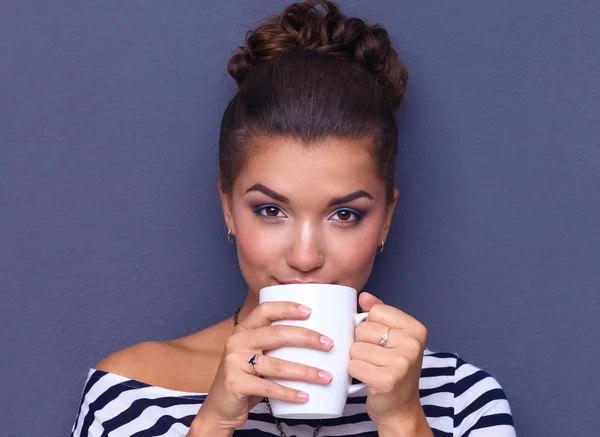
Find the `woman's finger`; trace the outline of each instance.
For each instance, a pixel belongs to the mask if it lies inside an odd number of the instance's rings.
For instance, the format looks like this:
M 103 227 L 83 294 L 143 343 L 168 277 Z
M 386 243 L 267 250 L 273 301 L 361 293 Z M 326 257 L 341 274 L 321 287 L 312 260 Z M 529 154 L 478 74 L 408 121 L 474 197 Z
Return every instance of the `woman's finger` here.
M 355 330 L 355 342 L 363 342 L 375 344 L 377 345 L 384 335 L 389 327 L 380 323 L 369 321 L 365 321 L 357 326 Z M 395 347 L 395 341 L 398 337 L 398 334 L 393 334 L 394 329 L 390 328 L 388 335 L 388 340 L 385 346 L 387 348 L 391 348 Z
M 392 350 L 383 348 L 380 346 L 369 343 L 361 342 L 356 342 L 350 348 L 349 353 L 351 360 L 358 360 L 366 362 L 373 365 L 383 367 L 388 366 L 395 367 L 396 363 L 396 354 Z
M 242 349 L 259 350 L 263 351 L 272 350 L 284 346 L 299 347 L 327 351 L 333 347 L 333 340 L 328 337 L 309 329 L 303 327 L 283 325 L 276 325 L 272 326 L 261 327 L 237 336 L 231 336 L 229 342 L 235 342 L 234 350 Z
M 309 396 L 308 393 L 283 386 L 267 379 L 263 379 L 249 374 L 243 374 L 239 383 L 241 395 L 249 397 L 254 396 L 266 397 L 273 399 L 294 403 L 303 403 L 307 401 Z
M 394 307 L 387 305 L 375 304 L 370 310 L 366 321 L 374 322 L 387 327 L 403 330 L 424 344 L 427 336 L 426 328 L 416 319 L 400 310 Z
M 294 362 L 279 359 L 260 354 L 255 358 L 254 371 L 249 363 L 246 369 L 246 373 L 253 375 L 258 374 L 258 376 L 272 378 L 306 382 L 320 384 L 327 384 L 331 382 L 332 378 L 331 373 L 315 367 L 309 366 Z
M 245 319 L 238 324 L 237 331 L 251 330 L 262 327 L 271 325 L 272 322 L 280 320 L 302 320 L 307 319 L 312 311 L 310 308 L 294 302 L 282 301 L 275 302 L 265 302 L 256 307 Z

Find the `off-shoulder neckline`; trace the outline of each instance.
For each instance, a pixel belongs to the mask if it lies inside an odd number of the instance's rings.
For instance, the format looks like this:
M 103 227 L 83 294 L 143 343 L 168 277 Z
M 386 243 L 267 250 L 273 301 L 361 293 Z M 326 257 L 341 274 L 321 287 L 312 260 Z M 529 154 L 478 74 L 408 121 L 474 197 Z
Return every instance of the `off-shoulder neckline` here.
M 88 378 L 103 379 L 108 378 L 112 383 L 119 384 L 138 389 L 143 389 L 146 391 L 161 393 L 171 396 L 183 397 L 204 398 L 209 394 L 205 392 L 191 392 L 171 389 L 146 383 L 114 373 L 96 369 L 91 367 L 88 374 Z
M 101 370 L 91 367 L 88 373 L 88 379 L 95 378 L 93 379 L 109 378 L 112 382 L 138 389 L 165 394 L 169 396 L 185 397 L 189 397 L 197 399 L 204 399 L 209 394 L 206 392 L 192 392 L 176 390 L 171 389 L 146 383 L 114 373 Z M 424 356 L 437 354 L 425 347 Z M 443 355 L 455 356 L 455 354 L 449 353 Z

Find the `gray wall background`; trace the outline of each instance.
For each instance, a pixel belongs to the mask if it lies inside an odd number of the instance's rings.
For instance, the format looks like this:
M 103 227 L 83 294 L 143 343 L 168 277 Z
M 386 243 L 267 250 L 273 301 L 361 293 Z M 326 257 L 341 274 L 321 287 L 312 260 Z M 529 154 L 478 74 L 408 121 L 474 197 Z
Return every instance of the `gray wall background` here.
M 230 316 L 246 292 L 237 267 L 234 249 L 227 241 L 216 190 L 216 158 L 219 120 L 235 86 L 224 65 L 246 30 L 268 14 L 279 12 L 285 1 L 170 2 L 162 1 L 7 1 L 0 12 L 0 412 L 1 436 L 61 436 L 69 433 L 88 368 L 110 352 L 147 339 L 165 339 L 186 334 Z M 368 288 L 425 323 L 430 331 L 429 348 L 456 352 L 497 377 L 509 396 L 520 436 L 593 436 L 600 430 L 599 324 L 600 296 L 600 1 L 373 1 L 341 1 L 346 11 L 385 24 L 411 74 L 408 96 L 400 114 L 402 152 L 399 159 L 398 180 L 401 195 L 389 241 L 378 261 Z

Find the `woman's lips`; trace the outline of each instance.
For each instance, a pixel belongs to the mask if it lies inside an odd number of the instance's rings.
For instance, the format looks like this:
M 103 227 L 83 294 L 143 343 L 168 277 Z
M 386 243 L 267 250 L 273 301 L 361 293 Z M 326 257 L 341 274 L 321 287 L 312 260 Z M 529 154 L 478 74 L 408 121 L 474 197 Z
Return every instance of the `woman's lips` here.
M 289 280 L 285 281 L 276 281 L 283 285 L 290 284 L 321 284 L 324 282 L 318 281 L 310 281 L 292 280 Z

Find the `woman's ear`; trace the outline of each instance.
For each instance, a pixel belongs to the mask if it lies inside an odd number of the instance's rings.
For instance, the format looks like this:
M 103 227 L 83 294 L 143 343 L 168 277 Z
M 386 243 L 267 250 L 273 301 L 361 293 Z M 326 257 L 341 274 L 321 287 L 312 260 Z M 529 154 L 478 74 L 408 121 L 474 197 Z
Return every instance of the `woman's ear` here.
M 221 201 L 224 217 L 225 223 L 227 227 L 231 234 L 235 235 L 235 227 L 232 214 L 232 203 L 231 194 L 224 191 L 220 180 L 218 184 L 219 193 Z
M 386 205 L 386 215 L 382 232 L 380 239 L 381 242 L 384 243 L 387 237 L 392 221 L 393 213 L 395 209 L 397 201 L 399 195 L 399 191 L 395 188 L 394 188 L 392 200 Z

